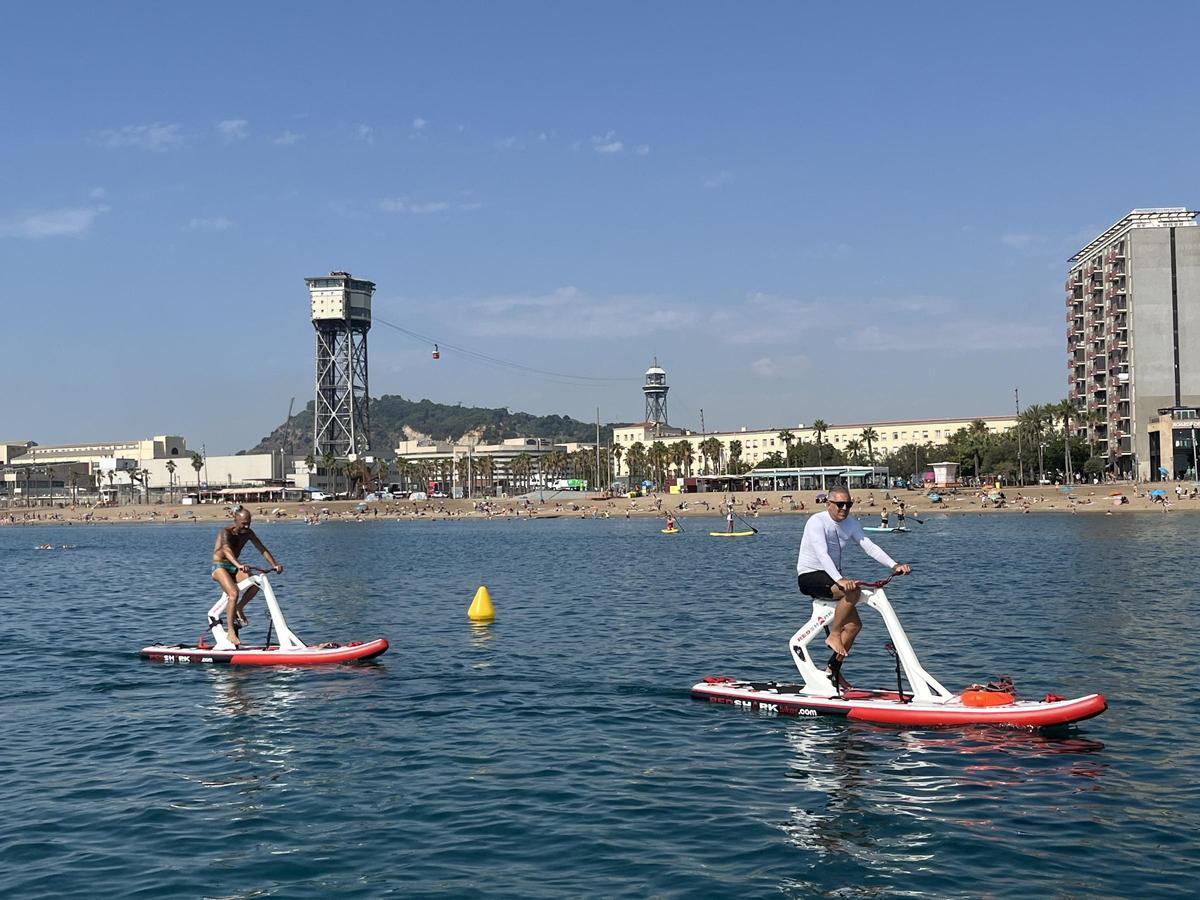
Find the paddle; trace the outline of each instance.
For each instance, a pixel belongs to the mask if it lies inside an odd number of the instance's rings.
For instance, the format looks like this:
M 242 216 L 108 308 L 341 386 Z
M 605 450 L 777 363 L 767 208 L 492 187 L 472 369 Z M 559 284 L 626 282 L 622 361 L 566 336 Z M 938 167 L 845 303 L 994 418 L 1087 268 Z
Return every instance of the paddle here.
M 757 529 L 747 521 L 739 514 L 735 512 L 730 507 L 730 512 L 740 521 L 754 533 L 757 534 L 759 533 Z
M 675 516 L 675 523 L 673 527 L 681 533 L 685 532 L 680 523 L 682 516 Z

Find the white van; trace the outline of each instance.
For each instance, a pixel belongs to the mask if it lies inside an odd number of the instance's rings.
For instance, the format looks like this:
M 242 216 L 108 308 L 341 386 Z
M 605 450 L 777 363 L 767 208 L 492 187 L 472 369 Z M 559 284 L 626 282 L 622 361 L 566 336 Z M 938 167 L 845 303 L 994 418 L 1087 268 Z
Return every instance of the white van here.
M 332 500 L 333 495 L 318 491 L 314 491 L 307 495 L 309 500 L 316 502 L 322 502 Z
M 428 499 L 427 493 L 423 491 L 413 491 L 409 496 L 408 500 L 419 501 L 424 501 Z

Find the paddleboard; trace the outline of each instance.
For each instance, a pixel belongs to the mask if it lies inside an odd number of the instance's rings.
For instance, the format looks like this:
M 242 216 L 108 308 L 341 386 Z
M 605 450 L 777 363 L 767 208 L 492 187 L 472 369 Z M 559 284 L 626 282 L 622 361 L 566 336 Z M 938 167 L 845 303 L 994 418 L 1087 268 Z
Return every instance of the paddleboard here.
M 916 701 L 907 695 L 907 703 L 894 691 L 846 690 L 839 696 L 817 697 L 800 693 L 802 686 L 794 683 L 740 681 L 732 678 L 710 676 L 690 689 L 694 699 L 781 715 L 809 716 L 830 715 L 879 724 L 926 726 L 992 725 L 1011 727 L 1044 727 L 1069 724 L 1100 715 L 1108 707 L 1103 694 L 1091 694 L 1072 699 L 1062 699 L 1049 694 L 1045 700 L 1020 700 L 993 706 L 968 706 L 958 694 L 943 702 L 928 703 Z
M 237 648 L 229 650 L 216 650 L 211 648 L 181 645 L 154 645 L 143 648 L 139 653 L 142 658 L 159 662 L 179 664 L 201 663 L 206 664 L 295 666 L 339 663 L 371 659 L 385 652 L 389 646 L 386 639 L 381 638 L 366 642 L 353 641 L 346 644 L 328 643 L 297 648 L 282 648 L 278 646 Z
M 661 529 L 661 533 L 666 534 L 674 534 L 679 533 L 680 529 L 676 528 L 665 528 Z
M 740 537 L 752 535 L 756 533 L 752 531 L 738 531 L 734 532 L 710 532 L 709 535 L 719 537 Z
M 896 526 L 892 527 L 870 526 L 864 526 L 863 528 L 864 532 L 907 532 L 910 530 L 906 527 Z

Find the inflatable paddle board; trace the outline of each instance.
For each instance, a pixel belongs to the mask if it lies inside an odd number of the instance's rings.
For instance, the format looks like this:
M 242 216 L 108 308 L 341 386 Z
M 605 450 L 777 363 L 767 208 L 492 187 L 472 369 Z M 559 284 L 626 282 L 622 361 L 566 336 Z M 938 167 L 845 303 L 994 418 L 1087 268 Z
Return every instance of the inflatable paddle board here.
M 374 658 L 385 652 L 389 646 L 386 639 L 381 638 L 367 642 L 353 641 L 346 644 L 328 643 L 300 648 L 282 648 L 278 645 L 218 650 L 212 648 L 181 645 L 156 645 L 143 648 L 139 653 L 142 658 L 159 662 L 181 664 L 193 663 L 266 666 L 294 666 L 341 663 Z
M 754 535 L 756 533 L 752 531 L 737 531 L 733 532 L 710 532 L 708 535 L 718 537 L 741 537 Z
M 863 526 L 864 532 L 907 532 L 910 530 L 906 527 L 896 526 L 891 527 L 871 526 Z
M 389 645 L 384 637 L 369 641 L 352 641 L 344 644 L 329 642 L 309 646 L 292 632 L 286 623 L 265 571 L 257 570 L 258 574 L 247 577 L 237 584 L 240 592 L 257 585 L 268 609 L 270 620 L 267 638 L 262 646 L 234 646 L 220 620 L 228 602 L 223 593 L 208 611 L 208 623 L 215 642 L 207 647 L 202 637 L 197 645 L 172 644 L 157 644 L 145 647 L 139 652 L 142 658 L 159 662 L 181 664 L 191 663 L 270 666 L 296 666 L 340 663 L 371 659 L 385 652 Z M 277 644 L 270 644 L 272 630 L 276 635 Z
M 816 665 L 807 647 L 817 636 L 824 636 L 836 610 L 833 599 L 814 599 L 811 619 L 789 640 L 789 649 L 801 679 L 797 682 L 755 681 L 712 675 L 691 687 L 692 698 L 776 714 L 801 716 L 834 715 L 865 722 L 910 726 L 991 725 L 1032 728 L 1071 724 L 1102 714 L 1108 706 L 1102 694 L 1094 693 L 1070 699 L 1047 693 L 1042 700 L 1019 699 L 1009 679 L 983 687 L 975 684 L 958 693 L 951 693 L 923 668 L 883 589 L 891 578 L 871 583 L 858 582 L 863 598 L 857 608 L 871 607 L 880 613 L 890 637 L 888 650 L 895 658 L 896 690 L 855 690 L 840 679 L 840 663 L 830 662 L 838 671 Z
M 674 534 L 679 533 L 680 529 L 676 528 L 665 528 L 661 529 L 661 533 L 666 534 Z
M 910 694 L 901 695 L 895 691 L 845 690 L 838 696 L 816 697 L 802 693 L 802 685 L 773 682 L 751 682 L 722 677 L 708 677 L 691 688 L 692 698 L 781 715 L 809 716 L 832 715 L 870 723 L 916 726 L 948 726 L 986 724 L 1013 727 L 1043 727 L 1069 724 L 1100 715 L 1108 707 L 1102 694 L 1091 694 L 1072 699 L 1019 700 L 991 706 L 969 706 L 959 695 L 934 703 L 916 701 Z

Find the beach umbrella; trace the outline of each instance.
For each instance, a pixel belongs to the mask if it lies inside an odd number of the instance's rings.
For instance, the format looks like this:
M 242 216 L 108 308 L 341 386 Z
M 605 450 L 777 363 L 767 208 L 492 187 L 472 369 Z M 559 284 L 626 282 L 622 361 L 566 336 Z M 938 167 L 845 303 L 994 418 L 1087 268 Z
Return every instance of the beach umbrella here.
M 1148 492 L 1148 496 L 1152 497 L 1159 496 L 1166 496 L 1166 491 L 1161 489 L 1155 489 Z
M 1160 474 L 1164 476 L 1169 477 L 1169 470 L 1165 467 L 1160 466 L 1158 470 Z

